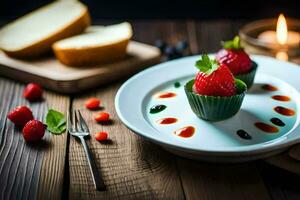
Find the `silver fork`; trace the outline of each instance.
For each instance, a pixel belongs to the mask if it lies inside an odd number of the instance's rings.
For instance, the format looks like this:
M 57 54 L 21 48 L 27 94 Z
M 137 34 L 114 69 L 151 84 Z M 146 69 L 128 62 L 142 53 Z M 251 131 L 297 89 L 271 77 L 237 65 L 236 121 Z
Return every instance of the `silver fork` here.
M 71 135 L 76 137 L 79 138 L 84 148 L 87 158 L 89 166 L 93 179 L 94 184 L 96 189 L 97 190 L 102 191 L 100 190 L 105 190 L 105 187 L 104 182 L 97 169 L 97 167 L 94 160 L 91 152 L 87 145 L 84 137 L 90 135 L 88 127 L 79 110 L 74 110 L 71 116 L 69 111 L 68 113 L 68 121 L 67 125 L 68 131 Z

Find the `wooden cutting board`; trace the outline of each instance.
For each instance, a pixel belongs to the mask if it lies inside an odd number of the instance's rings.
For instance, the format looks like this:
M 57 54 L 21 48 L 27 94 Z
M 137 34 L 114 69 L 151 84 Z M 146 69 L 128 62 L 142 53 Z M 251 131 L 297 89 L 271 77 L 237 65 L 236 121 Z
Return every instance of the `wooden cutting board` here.
M 160 52 L 158 48 L 142 43 L 131 41 L 128 46 L 127 53 L 127 57 L 123 60 L 113 63 L 95 66 L 72 67 L 61 64 L 55 57 L 46 57 L 35 60 L 21 60 L 12 58 L 0 51 L 0 75 L 6 76 L 15 80 L 27 83 L 28 82 L 35 82 L 40 84 L 44 87 L 61 93 L 74 93 L 101 85 L 114 80 L 127 76 L 155 63 L 159 62 L 160 56 Z

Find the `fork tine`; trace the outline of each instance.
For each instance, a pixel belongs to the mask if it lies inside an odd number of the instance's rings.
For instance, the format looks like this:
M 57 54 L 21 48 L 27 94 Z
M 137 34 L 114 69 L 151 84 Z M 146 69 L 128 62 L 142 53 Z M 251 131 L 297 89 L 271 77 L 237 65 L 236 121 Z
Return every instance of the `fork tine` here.
M 81 114 L 80 110 L 78 110 L 78 112 L 80 120 L 80 125 L 82 130 L 86 132 L 88 132 L 88 130 L 89 132 L 88 127 L 84 119 Z
M 70 111 L 68 111 L 67 114 L 67 127 L 69 131 L 73 131 L 72 116 L 70 115 Z
M 74 118 L 75 122 L 74 123 L 75 131 L 78 132 L 80 128 L 81 131 L 81 128 L 78 123 L 78 119 L 76 110 L 74 110 Z

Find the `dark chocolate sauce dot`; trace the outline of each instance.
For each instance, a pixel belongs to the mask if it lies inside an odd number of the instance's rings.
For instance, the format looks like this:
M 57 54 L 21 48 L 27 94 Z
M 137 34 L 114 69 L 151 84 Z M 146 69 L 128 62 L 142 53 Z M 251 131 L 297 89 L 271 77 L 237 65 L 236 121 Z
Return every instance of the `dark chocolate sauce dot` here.
M 237 135 L 244 139 L 248 140 L 252 139 L 252 136 L 248 134 L 245 130 L 240 129 L 240 130 L 237 131 Z
M 164 108 L 165 110 L 167 106 L 163 105 L 156 105 L 150 108 L 150 112 L 151 114 L 155 114 L 160 112 L 164 110 Z
M 285 123 L 281 120 L 279 118 L 273 117 L 275 118 L 271 118 L 270 120 L 274 125 L 281 126 L 281 127 L 285 126 Z
M 179 88 L 181 86 L 180 81 L 179 83 L 178 81 L 174 83 L 174 87 L 177 88 Z

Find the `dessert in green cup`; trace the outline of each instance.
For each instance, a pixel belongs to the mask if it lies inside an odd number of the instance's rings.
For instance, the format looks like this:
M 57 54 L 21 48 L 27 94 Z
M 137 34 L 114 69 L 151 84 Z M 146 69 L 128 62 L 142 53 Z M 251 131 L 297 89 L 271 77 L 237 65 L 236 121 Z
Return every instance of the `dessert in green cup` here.
M 203 55 L 201 59 L 196 62 L 196 66 L 199 70 L 199 71 L 194 79 L 189 81 L 185 86 L 185 92 L 192 110 L 199 118 L 210 121 L 218 121 L 227 119 L 231 117 L 236 114 L 239 110 L 242 104 L 247 88 L 246 84 L 242 81 L 238 79 L 235 79 L 233 75 L 229 69 L 225 64 L 220 64 L 214 59 L 210 59 L 207 55 Z
M 244 50 L 240 42 L 240 39 L 237 35 L 233 40 L 222 42 L 223 49 L 219 50 L 217 54 L 216 53 L 216 58 L 219 63 L 227 65 L 235 77 L 236 78 L 241 80 L 246 83 L 246 84 L 249 90 L 253 84 L 258 64 L 251 60 L 249 56 Z

